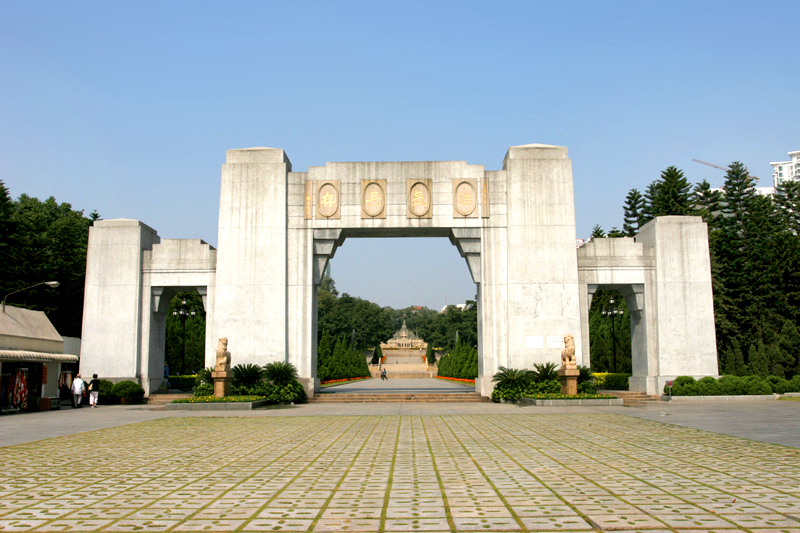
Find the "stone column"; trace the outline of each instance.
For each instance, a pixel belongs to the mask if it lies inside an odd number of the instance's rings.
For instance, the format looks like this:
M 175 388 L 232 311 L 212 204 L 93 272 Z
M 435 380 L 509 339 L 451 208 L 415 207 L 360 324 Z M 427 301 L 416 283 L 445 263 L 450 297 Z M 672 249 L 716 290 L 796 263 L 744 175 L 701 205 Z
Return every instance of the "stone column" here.
M 219 245 L 217 255 L 216 284 L 213 314 L 214 326 L 213 338 L 228 337 L 236 346 L 237 363 L 262 365 L 275 361 L 286 361 L 287 334 L 287 174 L 291 169 L 291 164 L 283 150 L 268 148 L 227 150 L 227 158 L 222 170 L 219 219 Z

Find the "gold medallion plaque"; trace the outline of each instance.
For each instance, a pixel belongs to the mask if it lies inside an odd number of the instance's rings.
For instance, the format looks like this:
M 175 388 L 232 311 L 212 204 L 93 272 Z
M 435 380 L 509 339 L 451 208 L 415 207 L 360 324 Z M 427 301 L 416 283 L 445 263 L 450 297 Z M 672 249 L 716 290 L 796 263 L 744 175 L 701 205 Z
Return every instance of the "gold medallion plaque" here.
M 362 219 L 367 218 L 386 218 L 386 180 L 362 180 L 362 198 L 361 202 L 362 208 Z
M 408 218 L 432 218 L 431 180 L 408 180 L 407 184 Z
M 477 180 L 472 179 L 453 180 L 453 194 L 454 216 L 467 217 L 476 217 L 478 201 L 477 194 Z
M 329 181 L 317 182 L 317 193 L 316 197 L 317 213 L 317 219 L 336 219 L 340 218 L 340 183 L 338 179 Z

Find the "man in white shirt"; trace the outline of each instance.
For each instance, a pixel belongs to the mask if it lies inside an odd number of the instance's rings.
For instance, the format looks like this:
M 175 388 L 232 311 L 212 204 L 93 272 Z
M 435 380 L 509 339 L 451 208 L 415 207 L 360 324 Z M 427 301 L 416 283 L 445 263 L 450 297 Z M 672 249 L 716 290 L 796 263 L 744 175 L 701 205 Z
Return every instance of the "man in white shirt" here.
M 79 374 L 78 374 L 72 384 L 71 388 L 73 396 L 74 407 L 80 408 L 81 406 L 82 399 L 84 387 L 85 385 Z

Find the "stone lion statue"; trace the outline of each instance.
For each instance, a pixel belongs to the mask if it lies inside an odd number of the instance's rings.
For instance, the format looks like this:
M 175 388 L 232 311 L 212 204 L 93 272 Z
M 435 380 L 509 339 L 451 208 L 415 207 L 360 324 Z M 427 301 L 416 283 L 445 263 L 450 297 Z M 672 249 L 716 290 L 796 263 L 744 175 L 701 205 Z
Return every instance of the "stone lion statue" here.
M 576 369 L 577 367 L 575 356 L 575 350 L 574 339 L 571 334 L 567 334 L 564 338 L 564 347 L 562 351 L 561 357 L 562 361 L 562 368 L 571 369 Z
M 219 372 L 230 371 L 231 369 L 230 363 L 231 361 L 231 355 L 229 351 L 227 351 L 228 339 L 224 337 L 219 339 L 216 354 L 216 360 L 215 371 Z

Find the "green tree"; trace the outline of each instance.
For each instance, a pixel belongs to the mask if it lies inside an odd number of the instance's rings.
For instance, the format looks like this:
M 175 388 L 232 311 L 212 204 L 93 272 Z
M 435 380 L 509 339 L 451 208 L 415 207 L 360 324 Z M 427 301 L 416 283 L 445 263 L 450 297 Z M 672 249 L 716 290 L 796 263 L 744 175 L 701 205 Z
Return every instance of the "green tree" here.
M 722 195 L 720 191 L 712 190 L 708 181 L 704 180 L 695 186 L 692 195 L 692 213 L 702 217 L 705 222 L 711 227 L 716 227 L 717 223 L 717 218 L 720 212 Z
M 644 223 L 645 213 L 644 214 L 645 200 L 639 190 L 633 188 L 628 192 L 623 209 L 624 213 L 623 232 L 628 236 L 634 236 L 639 230 Z
M 165 351 L 165 360 L 172 375 L 192 374 L 205 367 L 205 342 L 206 322 L 202 299 L 200 295 L 194 292 L 180 292 L 171 299 L 166 318 Z M 185 356 L 184 353 L 184 324 L 175 312 L 180 309 L 184 300 L 187 302 L 186 307 L 189 312 L 185 322 Z M 190 313 L 194 311 L 194 316 Z
M 765 377 L 769 374 L 769 359 L 766 347 L 762 341 L 759 341 L 758 344 L 751 344 L 748 353 L 748 370 L 749 374 Z
M 656 193 L 652 200 L 652 214 L 654 217 L 668 215 L 685 215 L 690 214 L 691 208 L 691 185 L 685 177 L 682 171 L 674 166 L 670 166 L 662 172 L 656 188 Z
M 591 233 L 590 236 L 590 240 L 607 237 L 606 236 L 605 232 L 602 228 L 600 224 L 596 224 L 593 228 Z
M 433 348 L 432 344 L 428 343 L 426 351 L 426 358 L 428 365 L 432 365 L 436 364 L 436 359 L 435 352 Z

